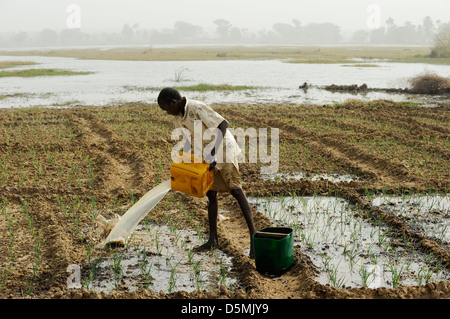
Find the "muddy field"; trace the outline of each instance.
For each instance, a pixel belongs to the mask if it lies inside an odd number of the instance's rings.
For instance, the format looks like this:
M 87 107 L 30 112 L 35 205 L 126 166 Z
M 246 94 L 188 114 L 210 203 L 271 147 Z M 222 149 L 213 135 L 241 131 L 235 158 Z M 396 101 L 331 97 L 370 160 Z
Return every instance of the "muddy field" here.
M 112 220 L 123 213 L 139 198 L 159 183 L 169 178 L 170 152 L 176 142 L 170 139 L 174 120 L 153 104 L 130 104 L 117 107 L 82 107 L 66 109 L 13 109 L 0 111 L 0 156 L 1 162 L 0 195 L 0 297 L 5 298 L 193 298 L 254 299 L 389 298 L 450 298 L 450 278 L 419 284 L 375 288 L 340 286 L 319 283 L 316 279 L 321 271 L 301 245 L 296 245 L 294 264 L 281 276 L 273 278 L 258 273 L 254 260 L 247 257 L 249 242 L 248 230 L 237 204 L 229 194 L 219 195 L 219 232 L 220 250 L 200 253 L 202 258 L 217 256 L 212 265 L 223 272 L 212 276 L 209 284 L 188 289 L 175 282 L 173 275 L 167 280 L 167 287 L 157 289 L 157 274 L 126 282 L 126 272 L 109 289 L 101 290 L 84 284 L 89 277 L 92 281 L 114 273 L 114 265 L 105 273 L 92 271 L 100 260 L 111 260 L 137 250 L 140 245 L 102 249 L 97 245 L 106 237 L 98 220 Z M 354 176 L 351 181 L 303 178 L 295 179 L 263 178 L 260 173 L 261 163 L 242 163 L 241 171 L 245 193 L 252 198 L 287 196 L 333 196 L 347 201 L 362 219 L 370 224 L 381 223 L 388 228 L 390 238 L 402 233 L 415 251 L 432 255 L 447 273 L 450 262 L 449 242 L 444 235 L 439 239 L 428 234 L 410 220 L 398 215 L 386 205 L 375 206 L 369 198 L 380 194 L 396 196 L 407 194 L 440 194 L 448 197 L 450 182 L 450 147 L 449 108 L 414 108 L 408 103 L 381 101 L 365 103 L 354 100 L 342 104 L 318 106 L 270 105 L 255 106 L 237 105 L 212 105 L 228 119 L 231 127 L 279 128 L 280 144 L 280 173 L 334 174 Z M 146 218 L 142 224 L 163 227 L 160 234 L 175 233 L 174 229 L 187 231 L 175 239 L 175 244 L 188 261 L 190 247 L 207 233 L 207 198 L 195 198 L 171 191 Z M 256 228 L 261 229 L 276 223 L 252 205 Z M 71 265 L 80 268 L 83 287 L 68 287 Z M 448 209 L 431 211 L 448 222 Z M 161 252 L 143 252 L 149 259 L 161 256 Z M 174 261 L 166 257 L 165 266 L 172 266 Z

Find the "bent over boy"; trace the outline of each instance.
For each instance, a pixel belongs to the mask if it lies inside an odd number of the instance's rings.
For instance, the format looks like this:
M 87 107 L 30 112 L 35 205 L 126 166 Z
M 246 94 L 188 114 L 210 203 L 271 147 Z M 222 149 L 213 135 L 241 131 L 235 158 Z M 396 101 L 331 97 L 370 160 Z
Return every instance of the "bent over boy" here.
M 251 210 L 246 197 L 242 189 L 238 163 L 238 157 L 240 150 L 234 137 L 228 129 L 228 121 L 209 106 L 202 102 L 182 97 L 180 93 L 174 88 L 164 88 L 159 94 L 157 102 L 161 109 L 175 117 L 175 127 L 188 129 L 191 134 L 195 139 L 194 128 L 197 122 L 202 124 L 202 133 L 209 128 L 218 129 L 222 134 L 217 134 L 215 143 L 210 152 L 204 156 L 206 162 L 210 163 L 210 169 L 214 169 L 214 182 L 212 188 L 207 192 L 208 204 L 209 234 L 209 240 L 202 245 L 195 248 L 197 250 L 209 249 L 214 246 L 218 246 L 217 225 L 218 209 L 217 192 L 230 192 L 232 196 L 236 199 L 241 209 L 248 227 L 250 235 L 250 257 L 254 258 L 253 237 L 255 230 Z M 211 142 L 202 140 L 201 142 L 194 141 L 194 147 L 200 145 L 202 150 L 194 150 L 194 154 L 204 154 L 205 146 Z M 217 154 L 221 155 L 222 160 L 217 160 Z

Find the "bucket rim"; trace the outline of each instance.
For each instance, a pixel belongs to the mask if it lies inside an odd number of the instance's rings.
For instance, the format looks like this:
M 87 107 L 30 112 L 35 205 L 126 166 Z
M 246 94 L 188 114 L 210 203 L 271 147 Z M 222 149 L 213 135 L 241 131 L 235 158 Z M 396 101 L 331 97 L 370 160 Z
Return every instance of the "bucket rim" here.
M 281 233 L 288 234 L 294 231 L 293 230 L 293 229 L 289 227 L 279 227 L 269 226 L 271 227 L 266 227 L 259 230 L 255 233 L 266 231 L 265 232 L 269 231 L 272 232 L 277 232 Z

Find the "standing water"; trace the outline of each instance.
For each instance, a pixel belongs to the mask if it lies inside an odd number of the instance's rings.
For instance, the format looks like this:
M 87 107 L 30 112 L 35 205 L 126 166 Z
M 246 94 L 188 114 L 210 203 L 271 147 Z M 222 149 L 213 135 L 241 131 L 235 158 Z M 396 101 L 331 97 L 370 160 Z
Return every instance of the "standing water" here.
M 34 77 L 10 77 L 0 78 L 0 108 L 16 108 L 36 106 L 115 105 L 128 102 L 137 102 L 154 103 L 161 86 L 194 86 L 201 83 L 220 85 L 249 86 L 247 90 L 225 91 L 188 92 L 191 99 L 199 99 L 208 103 L 240 103 L 257 104 L 266 103 L 325 104 L 338 103 L 354 98 L 365 100 L 387 99 L 395 101 L 407 101 L 410 96 L 397 93 L 375 92 L 358 93 L 331 92 L 321 88 L 333 84 L 340 85 L 365 84 L 370 88 L 403 88 L 408 86 L 408 79 L 428 71 L 446 77 L 450 71 L 450 65 L 433 65 L 418 63 L 403 63 L 379 62 L 376 67 L 345 67 L 346 64 L 322 64 L 288 63 L 282 60 L 239 60 L 217 61 L 131 61 L 85 60 L 59 57 L 17 56 L 0 56 L 0 61 L 22 61 L 39 63 L 35 65 L 17 66 L 13 70 L 43 68 L 93 73 L 86 75 Z M 298 87 L 307 81 L 311 88 L 306 91 Z M 183 77 L 175 76 L 184 70 Z M 431 104 L 430 97 L 426 97 L 427 104 Z M 423 97 L 415 96 L 415 102 Z
M 237 285 L 237 280 L 229 276 L 229 270 L 232 264 L 231 258 L 219 250 L 212 250 L 207 254 L 196 253 L 191 249 L 202 242 L 201 229 L 194 230 L 178 229 L 165 225 L 150 224 L 138 225 L 143 218 L 158 204 L 171 188 L 171 179 L 168 179 L 148 192 L 125 213 L 114 227 L 103 244 L 103 248 L 109 243 L 118 243 L 124 245 L 124 249 L 113 250 L 107 258 L 97 258 L 90 261 L 86 267 L 87 274 L 83 283 L 84 287 L 97 291 L 110 291 L 118 288 L 122 285 L 126 286 L 129 291 L 134 291 L 140 288 L 150 289 L 155 292 L 163 291 L 169 293 L 180 290 L 187 291 L 210 289 L 223 285 L 232 289 Z
M 320 196 L 306 197 L 294 196 L 285 196 L 249 199 L 249 203 L 254 204 L 256 209 L 267 216 L 278 225 L 294 229 L 294 245 L 299 247 L 305 254 L 309 256 L 320 272 L 317 278 L 318 282 L 340 288 L 347 287 L 367 287 L 371 288 L 388 287 L 394 288 L 399 285 L 424 285 L 430 282 L 437 282 L 448 279 L 450 274 L 438 256 L 420 250 L 409 236 L 393 232 L 389 225 L 383 223 L 381 219 L 375 219 L 371 221 L 362 217 L 365 213 L 354 208 L 343 198 Z

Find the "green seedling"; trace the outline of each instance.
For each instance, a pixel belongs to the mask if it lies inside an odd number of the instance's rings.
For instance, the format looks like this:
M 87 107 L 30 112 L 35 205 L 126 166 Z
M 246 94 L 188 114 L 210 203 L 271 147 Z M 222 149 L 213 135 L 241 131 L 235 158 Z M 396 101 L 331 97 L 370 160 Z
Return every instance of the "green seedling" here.
M 198 261 L 192 264 L 194 269 L 194 276 L 196 281 L 196 285 L 198 290 L 202 290 L 204 285 L 205 280 L 203 275 L 201 271 L 201 267 L 202 265 L 201 260 Z
M 225 286 L 226 286 L 226 282 L 228 275 L 228 271 L 223 261 L 223 257 L 220 257 L 219 261 L 219 265 L 220 283 Z
M 403 267 L 403 265 L 399 268 L 394 266 L 393 263 L 389 263 L 389 267 L 392 275 L 392 287 L 395 288 L 398 286 L 400 279 L 402 275 L 404 265 Z
M 176 282 L 179 277 L 179 274 L 177 277 L 175 268 L 172 268 L 171 271 L 169 282 L 168 292 L 171 293 L 175 287 L 176 286 Z
M 152 282 L 151 272 L 152 266 L 154 264 L 148 262 L 147 256 L 147 252 L 145 246 L 141 248 L 137 246 L 136 245 L 135 250 L 137 253 L 138 257 L 141 276 L 143 277 L 144 281 L 144 288 L 147 289 Z
M 360 273 L 362 279 L 362 283 L 363 287 L 367 287 L 368 285 L 370 276 L 374 273 L 375 269 L 374 267 L 371 271 L 368 271 L 367 267 L 362 264 L 362 262 L 361 261 L 361 266 L 359 271 L 359 275 Z
M 98 267 L 100 263 L 102 260 L 102 258 L 95 258 L 97 259 L 93 259 L 92 262 L 89 262 L 90 265 L 89 274 L 84 283 L 83 286 L 88 289 L 90 288 L 90 284 L 94 281 L 98 270 Z
M 119 288 L 120 283 L 124 275 L 122 265 L 121 265 L 124 255 L 123 253 L 119 254 L 115 252 L 114 252 L 112 256 L 112 261 L 111 270 L 115 281 L 114 285 L 116 290 L 120 289 Z
M 0 293 L 2 292 L 5 287 L 7 283 L 9 270 L 9 266 L 7 264 L 6 268 L 2 269 L 1 279 L 0 284 Z

